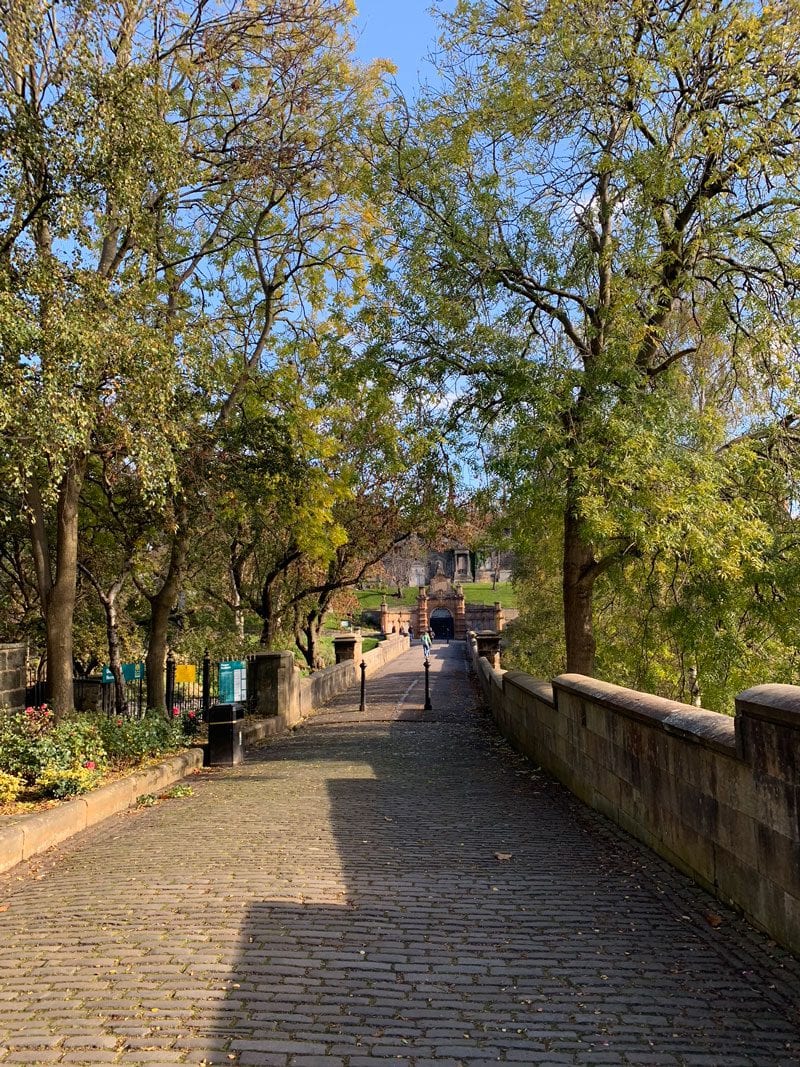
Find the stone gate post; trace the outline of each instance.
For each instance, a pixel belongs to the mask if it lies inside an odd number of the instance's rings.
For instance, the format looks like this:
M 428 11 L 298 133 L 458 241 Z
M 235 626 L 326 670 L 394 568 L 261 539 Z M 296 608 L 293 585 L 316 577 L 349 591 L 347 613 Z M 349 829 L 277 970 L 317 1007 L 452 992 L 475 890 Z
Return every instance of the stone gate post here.
M 488 660 L 493 669 L 500 670 L 500 645 L 501 639 L 498 633 L 491 631 L 482 631 L 475 634 L 478 656 Z
M 288 651 L 255 654 L 248 662 L 248 702 L 251 713 L 258 717 L 282 715 L 289 726 L 300 720 L 300 709 L 298 677 L 292 653 Z
M 335 654 L 335 662 L 338 664 L 342 662 L 357 660 L 361 660 L 362 642 L 362 638 L 360 634 L 347 635 L 337 636 L 333 638 Z

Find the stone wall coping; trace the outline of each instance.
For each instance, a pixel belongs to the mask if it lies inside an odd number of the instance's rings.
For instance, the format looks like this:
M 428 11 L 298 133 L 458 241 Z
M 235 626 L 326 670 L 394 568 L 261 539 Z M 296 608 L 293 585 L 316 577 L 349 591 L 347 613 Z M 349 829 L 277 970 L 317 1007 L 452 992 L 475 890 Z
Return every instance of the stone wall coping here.
M 736 696 L 736 707 L 737 715 L 744 715 L 762 720 L 781 723 L 800 729 L 800 687 L 786 684 L 763 684 L 751 688 Z
M 384 639 L 380 640 L 377 646 L 362 654 L 362 657 L 369 667 L 373 660 L 378 661 L 378 666 L 383 665 L 385 656 L 389 660 L 399 655 L 411 646 L 408 636 L 396 635 L 387 635 Z
M 330 665 L 320 670 L 317 670 L 308 675 L 302 676 L 300 683 L 302 688 L 313 688 L 322 679 L 346 672 L 352 669 L 354 661 L 349 660 L 339 663 Z M 301 668 L 297 668 L 298 674 Z
M 554 693 L 560 691 L 586 698 L 597 705 L 655 727 L 659 727 L 686 740 L 704 744 L 732 757 L 736 756 L 735 720 L 730 716 L 633 690 L 578 674 L 563 674 L 553 680 Z
M 23 650 L 27 648 L 26 644 L 23 642 L 0 642 L 0 651 L 11 650 L 11 649 L 18 650 Z
M 292 652 L 288 650 L 281 650 L 279 651 L 259 651 L 253 654 L 253 658 L 259 659 L 278 660 L 284 661 L 290 658 L 294 665 L 294 656 Z
M 409 646 L 408 638 L 397 635 L 391 635 L 380 641 L 376 647 L 364 653 L 362 657 L 369 667 L 372 660 L 381 660 L 385 650 L 390 650 L 393 656 L 398 654 Z M 311 685 L 314 679 L 339 673 L 352 667 L 352 661 L 346 661 L 345 663 L 331 664 L 324 668 L 302 676 L 301 685 Z M 287 657 L 291 657 L 297 673 L 301 674 L 301 668 L 295 663 L 292 651 L 284 651 L 272 653 L 262 653 L 258 655 Z M 353 640 L 361 638 L 363 642 L 363 634 L 351 636 Z
M 504 676 L 506 671 L 502 669 L 495 669 L 486 657 L 478 657 L 475 662 L 476 669 L 484 674 L 488 681 L 502 690 Z
M 552 683 L 536 679 L 525 672 L 517 670 L 509 670 L 504 673 L 503 680 L 503 685 L 513 685 L 533 696 L 537 699 L 551 707 L 555 708 L 555 697 Z

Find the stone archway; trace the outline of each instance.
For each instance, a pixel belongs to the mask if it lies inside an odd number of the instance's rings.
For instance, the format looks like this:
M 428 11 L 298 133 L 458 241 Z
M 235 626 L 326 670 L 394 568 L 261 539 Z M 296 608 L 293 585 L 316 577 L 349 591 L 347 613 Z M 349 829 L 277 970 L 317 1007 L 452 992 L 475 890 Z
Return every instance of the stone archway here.
M 429 626 L 433 633 L 434 638 L 450 640 L 454 637 L 454 621 L 452 613 L 448 609 L 442 608 L 437 608 L 430 614 L 429 621 Z

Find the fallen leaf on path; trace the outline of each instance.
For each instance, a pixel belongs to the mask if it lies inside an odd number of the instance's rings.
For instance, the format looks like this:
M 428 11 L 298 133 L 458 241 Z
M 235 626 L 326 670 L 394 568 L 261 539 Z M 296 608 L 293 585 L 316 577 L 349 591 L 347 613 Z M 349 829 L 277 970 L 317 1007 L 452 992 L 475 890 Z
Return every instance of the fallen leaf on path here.
M 704 917 L 709 926 L 713 928 L 717 928 L 721 926 L 723 922 L 722 916 L 712 912 L 707 912 Z
M 5 912 L 9 910 L 10 905 L 6 904 L 2 905 L 0 905 L 0 912 Z
M 513 855 L 512 853 L 496 852 L 494 857 L 499 861 L 507 861 L 511 859 Z

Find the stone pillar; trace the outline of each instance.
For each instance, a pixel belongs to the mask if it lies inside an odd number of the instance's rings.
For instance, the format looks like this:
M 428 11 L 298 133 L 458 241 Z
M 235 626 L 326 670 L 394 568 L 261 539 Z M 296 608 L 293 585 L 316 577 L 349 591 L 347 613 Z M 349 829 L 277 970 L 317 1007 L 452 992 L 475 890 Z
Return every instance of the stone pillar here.
M 465 640 L 467 633 L 465 599 L 461 585 L 459 583 L 455 588 L 457 595 L 453 605 L 454 609 L 453 613 L 454 617 L 454 637 L 458 640 Z
M 361 635 L 352 634 L 337 636 L 333 638 L 335 654 L 335 661 L 337 664 L 343 662 L 357 660 L 360 662 L 361 657 L 362 641 Z
M 800 687 L 780 684 L 769 684 L 753 687 L 737 696 L 735 726 L 737 755 L 752 766 L 756 779 L 770 778 L 784 784 L 796 791 L 800 790 Z
M 737 754 L 752 768 L 753 792 L 741 802 L 746 816 L 745 827 L 753 830 L 731 838 L 736 855 L 732 861 L 721 849 L 715 854 L 715 872 L 721 886 L 727 873 L 728 893 L 773 936 L 796 950 L 800 943 L 800 884 L 798 862 L 800 855 L 800 687 L 780 684 L 767 684 L 751 688 L 736 697 L 735 735 Z
M 299 696 L 294 658 L 290 651 L 257 654 L 248 661 L 248 703 L 251 713 L 258 717 L 266 717 L 280 715 L 284 717 L 288 725 L 292 725 L 300 719 Z
M 26 645 L 22 643 L 2 643 L 0 647 L 0 705 L 5 705 L 14 710 L 24 708 L 26 699 Z
M 500 670 L 500 635 L 492 631 L 481 631 L 475 635 L 477 643 L 477 652 L 479 657 L 486 658 L 495 670 Z
M 388 607 L 385 597 L 383 597 L 380 606 L 380 627 L 381 633 L 386 634 L 390 632 L 389 616 Z
M 415 636 L 419 637 L 429 626 L 428 607 L 428 599 L 425 587 L 421 587 L 417 600 L 417 624 Z
M 495 629 L 498 633 L 503 631 L 505 627 L 505 619 L 503 609 L 500 602 L 494 602 L 495 624 Z

